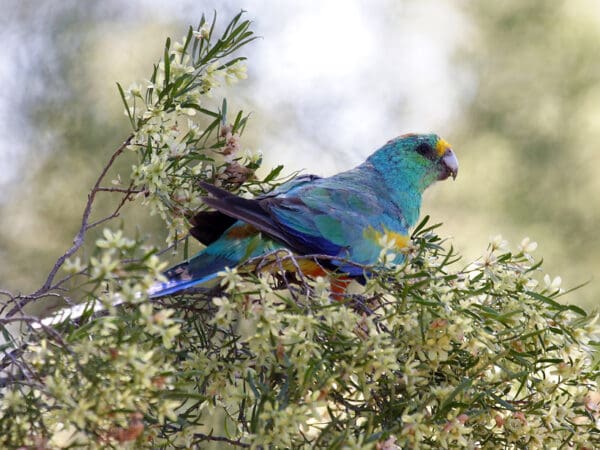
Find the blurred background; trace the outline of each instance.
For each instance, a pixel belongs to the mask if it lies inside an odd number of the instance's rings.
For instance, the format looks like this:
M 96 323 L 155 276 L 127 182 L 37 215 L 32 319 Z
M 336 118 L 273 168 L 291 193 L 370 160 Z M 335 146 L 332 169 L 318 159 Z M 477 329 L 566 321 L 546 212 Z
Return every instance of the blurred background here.
M 389 139 L 402 133 L 435 131 L 452 143 L 462 165 L 457 181 L 440 183 L 427 191 L 422 212 L 445 224 L 440 230 L 469 261 L 482 253 L 491 237 L 502 233 L 514 249 L 525 235 L 540 243 L 536 255 L 544 257 L 544 267 L 553 276 L 562 275 L 565 288 L 591 281 L 566 300 L 594 308 L 600 293 L 600 239 L 597 229 L 600 219 L 600 154 L 600 3 L 594 0 L 508 0 L 501 2 L 435 0 L 303 1 L 103 0 L 4 0 L 0 24 L 0 289 L 29 293 L 41 285 L 54 261 L 69 247 L 77 230 L 89 188 L 113 151 L 130 132 L 115 82 L 125 86 L 148 78 L 168 35 L 179 41 L 190 24 L 196 26 L 202 14 L 217 11 L 222 24 L 243 8 L 261 39 L 247 47 L 249 79 L 227 95 L 230 100 L 253 114 L 243 139 L 243 147 L 264 152 L 265 169 L 283 162 L 287 174 L 297 170 L 328 175 L 354 166 Z M 158 220 L 139 210 L 133 212 L 138 230 L 160 245 L 166 234 Z M 125 175 L 132 161 L 123 160 L 120 169 Z

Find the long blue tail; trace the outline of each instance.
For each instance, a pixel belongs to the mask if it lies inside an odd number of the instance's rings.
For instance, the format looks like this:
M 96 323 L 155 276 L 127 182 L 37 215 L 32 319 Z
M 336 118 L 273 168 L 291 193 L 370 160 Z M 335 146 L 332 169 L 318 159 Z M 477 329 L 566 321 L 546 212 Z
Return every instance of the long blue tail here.
M 228 268 L 235 267 L 247 259 L 261 255 L 280 246 L 269 239 L 263 238 L 257 230 L 240 221 L 228 228 L 221 236 L 192 258 L 169 269 L 164 274 L 169 281 L 162 283 L 158 283 L 149 290 L 150 297 L 154 298 L 173 294 L 190 288 L 207 284 L 218 278 L 218 273 Z
M 167 270 L 164 275 L 169 279 L 163 283 L 158 283 L 149 289 L 149 294 L 151 298 L 155 298 L 176 293 L 190 288 L 208 283 L 218 278 L 218 273 L 228 267 L 232 267 L 238 264 L 238 261 L 216 255 L 210 254 L 210 250 L 213 250 L 209 247 L 185 262 L 179 264 Z
M 185 281 L 181 280 L 170 280 L 164 283 L 159 283 L 152 286 L 148 292 L 150 298 L 156 298 L 177 293 L 193 287 L 199 285 L 210 282 L 218 277 L 218 273 L 213 273 L 205 277 L 194 280 Z

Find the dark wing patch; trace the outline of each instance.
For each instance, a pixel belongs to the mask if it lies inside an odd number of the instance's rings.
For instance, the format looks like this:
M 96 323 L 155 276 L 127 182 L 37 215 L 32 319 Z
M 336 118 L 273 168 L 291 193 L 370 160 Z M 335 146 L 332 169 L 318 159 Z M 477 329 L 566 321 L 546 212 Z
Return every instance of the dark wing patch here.
M 189 230 L 191 235 L 204 245 L 209 245 L 219 239 L 227 229 L 229 229 L 236 221 L 236 219 L 219 211 L 204 211 L 196 214 L 190 221 L 193 227 Z M 283 184 L 269 193 L 258 196 L 255 200 L 261 200 L 278 196 L 290 189 L 322 178 L 315 175 L 303 174 Z M 205 188 L 209 192 L 207 186 L 213 186 L 206 183 Z
M 294 249 L 294 247 L 282 230 L 278 225 L 260 205 L 259 201 L 246 199 L 237 196 L 229 192 L 204 182 L 199 182 L 200 186 L 212 195 L 212 197 L 206 197 L 202 199 L 205 204 L 231 217 L 245 222 L 255 227 L 280 242 Z
M 295 212 L 299 216 L 306 213 L 309 209 L 300 199 L 292 197 L 286 198 L 269 197 L 253 200 L 246 199 L 206 183 L 202 182 L 201 186 L 213 196 L 202 199 L 206 204 L 229 216 L 242 221 L 287 247 L 298 254 L 323 253 L 335 255 L 343 248 L 331 242 L 320 234 L 313 225 L 304 231 L 300 223 L 288 223 L 273 213 L 273 209 L 288 209 Z
M 236 219 L 224 214 L 219 211 L 204 211 L 195 215 L 189 222 L 194 226 L 189 230 L 191 235 L 203 244 L 207 246 L 219 239 L 225 231 L 235 223 Z

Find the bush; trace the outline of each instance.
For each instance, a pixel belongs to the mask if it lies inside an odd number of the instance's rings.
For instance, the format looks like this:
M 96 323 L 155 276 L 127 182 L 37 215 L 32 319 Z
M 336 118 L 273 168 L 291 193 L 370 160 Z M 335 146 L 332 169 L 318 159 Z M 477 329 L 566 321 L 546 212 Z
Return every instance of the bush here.
M 600 445 L 597 424 L 600 413 L 596 358 L 597 316 L 556 301 L 563 293 L 559 278 L 542 277 L 541 266 L 531 255 L 536 245 L 527 239 L 512 253 L 500 237 L 491 242 L 481 259 L 465 265 L 426 217 L 414 232 L 402 266 L 386 265 L 389 249 L 382 247 L 382 264 L 364 286 L 356 284 L 344 300 L 331 300 L 329 280 L 278 270 L 293 256 L 282 251 L 224 273 L 220 287 L 151 301 L 145 293 L 166 267 L 156 250 L 118 230 L 105 229 L 92 258 L 75 257 L 89 231 L 117 217 L 128 201 L 142 202 L 166 221 L 169 245 L 184 240 L 189 218 L 203 206 L 197 180 L 206 180 L 245 195 L 266 192 L 278 184 L 279 166 L 260 181 L 255 174 L 261 157 L 240 151 L 240 136 L 248 120 L 242 112 L 229 115 L 225 99 L 212 109 L 210 97 L 218 85 L 246 78 L 242 58 L 230 55 L 255 38 L 239 13 L 215 40 L 216 22 L 204 19 L 177 44 L 167 40 L 163 60 L 155 66 L 147 86 L 118 87 L 134 132 L 111 156 L 89 196 L 79 234 L 36 293 L 27 296 L 1 292 L 7 298 L 0 321 L 4 335 L 0 419 L 0 443 L 3 447 L 62 448 L 187 448 L 212 443 L 234 447 L 419 448 L 594 448 Z M 83 287 L 86 292 L 80 306 L 47 320 L 25 314 L 27 304 L 58 296 L 68 303 L 72 292 Z M 114 161 L 126 150 L 138 155 L 127 185 L 103 186 Z M 105 191 L 116 197 L 114 213 L 91 224 L 89 218 L 97 194 Z M 256 265 L 270 268 L 255 273 Z M 55 280 L 61 269 L 67 275 Z

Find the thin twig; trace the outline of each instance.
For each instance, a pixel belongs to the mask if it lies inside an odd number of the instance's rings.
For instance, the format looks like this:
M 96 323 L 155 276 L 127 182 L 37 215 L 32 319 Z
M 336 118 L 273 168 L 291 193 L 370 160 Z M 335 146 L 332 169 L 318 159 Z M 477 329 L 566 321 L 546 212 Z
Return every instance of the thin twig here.
M 131 187 L 127 188 L 100 187 L 96 189 L 99 192 L 116 192 L 128 194 L 135 194 L 139 193 L 144 192 L 144 190 L 138 189 L 131 189 Z
M 86 226 L 86 231 L 99 225 L 114 218 L 118 217 L 122 208 L 133 193 L 140 192 L 132 189 L 133 185 L 133 182 L 131 182 L 128 190 L 125 190 L 126 195 L 123 196 L 119 204 L 115 209 L 112 214 L 95 222 L 91 224 Z M 117 191 L 120 192 L 122 191 Z
M 51 290 L 65 290 L 67 289 L 61 287 L 63 284 L 75 277 L 83 275 L 88 271 L 87 267 L 75 273 L 72 273 L 64 277 L 55 283 L 51 288 Z M 69 304 L 70 306 L 70 304 L 67 300 L 67 304 Z
M 10 298 L 10 300 L 12 300 L 16 297 L 9 291 L 5 290 L 0 290 L 0 295 L 4 295 Z
M 88 225 L 93 203 L 101 183 L 113 163 L 129 144 L 134 135 L 130 135 L 124 142 L 113 154 L 96 181 L 92 189 L 88 195 L 88 199 L 83 213 L 81 226 L 76 236 L 73 241 L 73 245 L 58 259 L 49 274 L 43 286 L 32 295 L 35 297 L 51 289 L 53 281 L 58 271 L 67 259 L 71 256 L 83 245 L 85 233 L 89 229 Z
M 32 301 L 37 300 L 48 297 L 56 297 L 62 299 L 64 298 L 60 294 L 49 292 L 43 292 L 37 295 L 20 295 L 15 297 L 0 310 L 0 315 L 9 305 L 13 304 L 13 308 L 6 314 L 6 317 L 12 317 L 18 312 L 25 314 L 22 308 Z
M 216 436 L 208 435 L 201 433 L 194 433 L 194 437 L 204 441 L 210 441 L 223 442 L 240 447 L 248 448 L 252 446 L 249 444 L 243 443 L 239 440 L 235 440 L 220 436 Z

